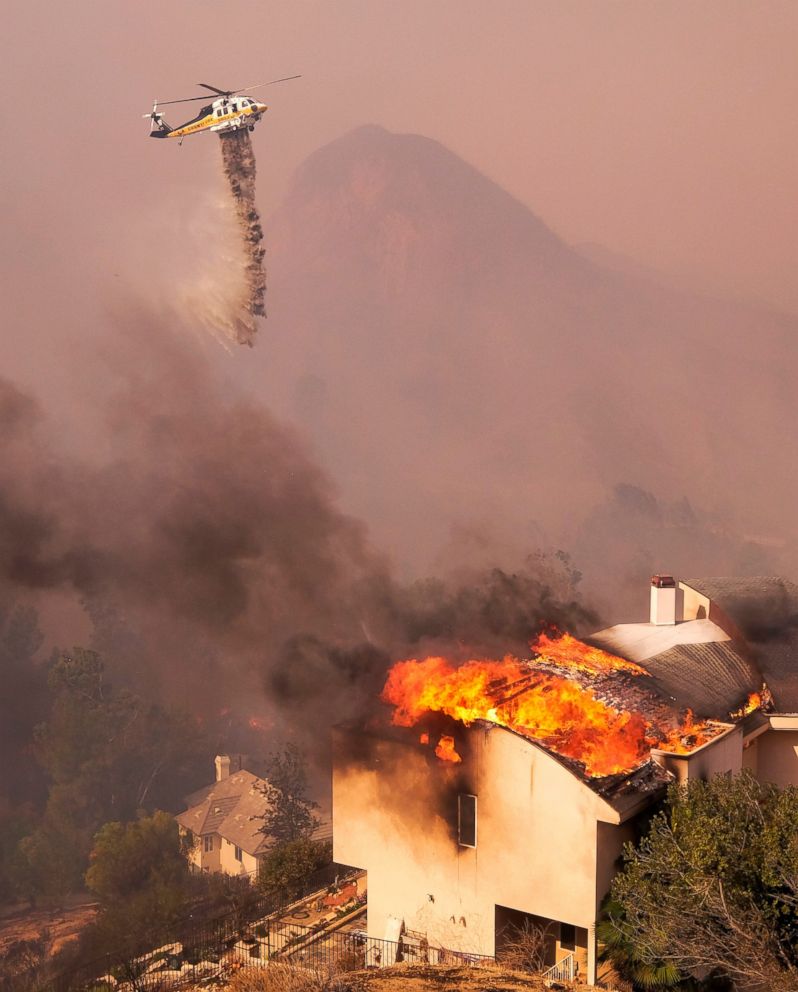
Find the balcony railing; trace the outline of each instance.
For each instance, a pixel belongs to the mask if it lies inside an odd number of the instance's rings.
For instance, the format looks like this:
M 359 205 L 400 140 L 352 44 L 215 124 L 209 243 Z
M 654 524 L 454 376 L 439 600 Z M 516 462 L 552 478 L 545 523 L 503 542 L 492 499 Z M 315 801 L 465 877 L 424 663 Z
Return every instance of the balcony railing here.
M 578 967 L 575 955 L 572 953 L 544 972 L 542 976 L 545 981 L 561 981 L 565 980 L 572 981 L 576 978 Z

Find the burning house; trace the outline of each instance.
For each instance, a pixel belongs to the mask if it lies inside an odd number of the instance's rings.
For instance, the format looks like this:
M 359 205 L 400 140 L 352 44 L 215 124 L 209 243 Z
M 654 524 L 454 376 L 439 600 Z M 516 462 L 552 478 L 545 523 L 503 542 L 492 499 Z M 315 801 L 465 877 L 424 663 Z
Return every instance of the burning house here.
M 553 632 L 539 636 L 528 658 L 477 659 L 456 665 L 443 658 L 410 659 L 393 665 L 383 691 L 384 718 L 363 726 L 337 728 L 334 737 L 333 814 L 335 860 L 368 870 L 368 935 L 381 938 L 403 931 L 433 955 L 438 947 L 469 954 L 495 954 L 512 926 L 534 925 L 544 937 L 546 964 L 554 964 L 571 954 L 588 982 L 596 981 L 596 944 L 593 926 L 625 842 L 637 836 L 640 817 L 662 798 L 669 782 L 749 769 L 761 779 L 782 785 L 798 783 L 798 586 L 777 578 L 674 581 L 669 575 L 652 579 L 650 622 L 618 625 L 582 641 Z

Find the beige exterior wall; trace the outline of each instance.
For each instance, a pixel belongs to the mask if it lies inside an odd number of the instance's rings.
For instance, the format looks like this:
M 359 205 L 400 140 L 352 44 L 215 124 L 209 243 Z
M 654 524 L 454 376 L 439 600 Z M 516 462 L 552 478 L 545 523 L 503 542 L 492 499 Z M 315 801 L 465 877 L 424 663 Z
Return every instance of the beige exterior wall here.
M 652 749 L 652 757 L 673 774 L 679 782 L 695 779 L 707 780 L 714 775 L 727 773 L 736 774 L 741 770 L 743 761 L 743 736 L 741 727 L 733 727 L 727 732 L 694 751 L 684 755 Z
M 678 586 L 683 596 L 682 609 L 682 616 L 684 621 L 699 619 L 710 619 L 710 601 L 708 597 L 704 596 L 683 583 L 679 582 Z
M 203 870 L 211 872 L 216 872 L 221 870 L 220 856 L 221 852 L 220 838 L 214 834 L 198 837 L 196 846 L 199 852 L 200 862 L 200 866 Z M 205 843 L 206 837 L 211 837 L 212 848 L 209 852 L 205 850 Z
M 587 946 L 587 977 L 593 981 L 595 950 L 592 930 L 602 896 L 609 869 L 598 861 L 615 861 L 625 835 L 601 834 L 612 838 L 610 854 L 598 855 L 598 821 L 618 819 L 614 811 L 553 757 L 526 740 L 502 728 L 463 729 L 456 745 L 465 758 L 462 766 L 439 761 L 428 748 L 400 742 L 369 739 L 369 753 L 352 760 L 346 752 L 347 735 L 336 734 L 333 792 L 334 860 L 368 870 L 368 935 L 384 938 L 389 917 L 402 918 L 409 929 L 425 932 L 432 944 L 473 953 L 494 954 L 496 905 L 582 928 Z M 456 797 L 459 792 L 477 795 L 477 848 L 458 847 L 456 836 Z
M 756 749 L 757 761 L 756 774 L 760 781 L 772 783 L 782 787 L 790 785 L 798 785 L 798 730 L 769 730 L 753 742 Z
M 751 740 L 744 745 L 742 757 L 742 768 L 750 772 L 754 777 L 759 778 L 758 764 L 759 744 L 759 739 L 758 737 Z
M 187 855 L 189 863 L 193 865 L 196 869 L 211 872 L 224 872 L 230 875 L 236 875 L 256 872 L 258 865 L 258 858 L 242 850 L 242 860 L 238 861 L 235 856 L 235 845 L 225 839 L 218 834 L 207 835 L 212 837 L 213 847 L 211 851 L 205 851 L 204 837 L 194 837 L 194 843 Z M 181 836 L 185 836 L 189 832 L 181 826 L 180 830 Z
M 237 860 L 235 856 L 235 845 L 226 839 L 217 835 L 217 840 L 219 844 L 219 870 L 231 875 L 236 875 L 254 872 L 257 870 L 257 858 L 242 850 L 241 853 L 242 861 Z

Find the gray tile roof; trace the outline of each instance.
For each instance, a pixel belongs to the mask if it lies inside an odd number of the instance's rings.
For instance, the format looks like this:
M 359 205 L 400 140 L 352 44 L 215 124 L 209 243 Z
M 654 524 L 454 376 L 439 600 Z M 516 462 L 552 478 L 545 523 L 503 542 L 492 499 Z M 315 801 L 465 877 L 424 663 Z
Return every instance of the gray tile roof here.
M 247 853 L 256 856 L 262 853 L 271 846 L 271 838 L 261 832 L 264 815 L 270 806 L 262 790 L 267 782 L 248 771 L 240 770 L 185 797 L 189 808 L 176 817 L 178 823 L 198 836 L 206 834 L 218 834 Z M 322 815 L 320 825 L 313 835 L 315 840 L 329 840 L 332 836 L 330 817 Z
M 218 834 L 253 856 L 262 853 L 270 844 L 270 840 L 260 830 L 263 824 L 262 818 L 269 806 L 262 789 L 267 782 L 250 772 L 241 770 L 194 793 L 186 799 L 190 807 L 176 817 L 178 823 L 198 836 L 206 834 Z

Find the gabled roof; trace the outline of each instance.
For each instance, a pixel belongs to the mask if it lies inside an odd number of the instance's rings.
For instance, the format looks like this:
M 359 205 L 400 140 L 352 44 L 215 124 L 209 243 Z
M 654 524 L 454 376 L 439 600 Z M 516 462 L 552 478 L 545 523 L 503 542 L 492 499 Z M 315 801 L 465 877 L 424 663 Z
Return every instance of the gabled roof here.
M 261 832 L 263 817 L 270 806 L 263 791 L 268 782 L 248 771 L 240 770 L 185 797 L 188 809 L 176 817 L 178 823 L 198 836 L 209 834 L 218 834 L 250 855 L 256 856 L 262 853 L 272 845 L 272 839 Z M 313 840 L 329 841 L 332 835 L 330 818 L 322 816 L 320 825 L 313 834 Z
M 207 834 L 218 834 L 230 842 L 253 856 L 262 853 L 272 842 L 261 831 L 264 815 L 270 806 L 262 790 L 267 782 L 250 772 L 241 770 L 194 793 L 187 798 L 188 809 L 176 817 L 178 823 L 199 836 Z

